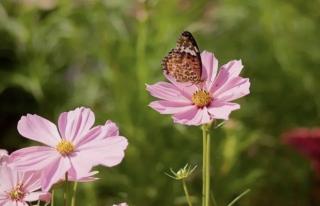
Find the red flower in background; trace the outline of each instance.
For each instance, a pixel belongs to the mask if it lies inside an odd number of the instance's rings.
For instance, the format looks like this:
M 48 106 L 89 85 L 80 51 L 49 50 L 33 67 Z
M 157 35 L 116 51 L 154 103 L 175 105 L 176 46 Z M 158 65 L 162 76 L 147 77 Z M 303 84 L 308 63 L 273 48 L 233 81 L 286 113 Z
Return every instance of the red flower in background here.
M 292 146 L 293 147 L 306 157 L 311 160 L 312 163 L 314 168 L 319 175 L 320 173 L 320 128 L 309 129 L 307 128 L 298 128 L 294 129 L 284 133 L 283 136 L 285 143 Z

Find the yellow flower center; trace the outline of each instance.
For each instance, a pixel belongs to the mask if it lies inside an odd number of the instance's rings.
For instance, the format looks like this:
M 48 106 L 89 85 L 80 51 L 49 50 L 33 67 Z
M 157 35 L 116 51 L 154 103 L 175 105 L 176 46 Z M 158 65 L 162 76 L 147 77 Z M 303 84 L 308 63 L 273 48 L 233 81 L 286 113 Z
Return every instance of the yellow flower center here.
M 74 152 L 74 148 L 75 149 L 73 144 L 69 141 L 65 140 L 61 140 L 63 141 L 60 141 L 56 147 L 57 151 L 64 156 L 68 155 Z
M 20 201 L 24 198 L 25 194 L 23 191 L 22 186 L 23 185 L 19 184 L 10 192 L 9 193 L 10 199 L 14 201 Z
M 192 100 L 193 104 L 200 108 L 201 108 L 208 105 L 211 102 L 212 98 L 209 93 L 209 92 L 206 91 L 202 89 L 201 89 L 197 91 L 192 95 Z

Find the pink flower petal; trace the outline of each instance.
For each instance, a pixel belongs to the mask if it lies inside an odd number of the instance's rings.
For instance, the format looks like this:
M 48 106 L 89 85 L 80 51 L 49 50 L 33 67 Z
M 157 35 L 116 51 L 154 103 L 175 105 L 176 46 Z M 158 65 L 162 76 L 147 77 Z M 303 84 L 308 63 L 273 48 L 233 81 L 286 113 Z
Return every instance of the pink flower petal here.
M 147 89 L 150 93 L 151 95 L 160 99 L 171 101 L 180 102 L 187 102 L 189 101 L 187 97 L 185 97 L 183 93 L 175 86 L 172 84 L 165 82 L 161 82 L 151 85 L 147 85 Z
M 196 106 L 192 105 L 191 101 L 189 102 L 183 103 L 164 101 L 166 100 L 161 100 L 157 101 L 154 101 L 149 104 L 150 107 L 162 114 L 174 114 L 182 112 L 187 111 L 195 107 Z
M 191 107 L 187 110 L 174 114 L 172 117 L 175 123 L 184 124 L 190 125 L 187 123 L 192 119 L 193 119 L 196 114 L 197 114 L 198 110 L 199 109 L 195 106 L 194 106 L 192 107 Z
M 250 89 L 250 83 L 248 78 L 245 78 L 237 77 L 228 82 L 224 87 L 224 88 L 213 94 L 214 98 L 218 99 L 220 101 L 232 101 L 236 99 L 240 98 L 250 93 L 249 87 Z
M 196 113 L 192 118 L 187 121 L 185 121 L 185 124 L 188 125 L 193 125 L 197 126 L 209 123 L 213 120 L 209 114 L 207 108 L 205 107 L 203 108 L 198 108 Z
M 89 157 L 94 157 L 92 162 L 93 163 L 97 165 L 97 164 L 101 164 L 106 166 L 109 167 L 115 166 L 121 162 L 124 156 L 124 150 L 127 148 L 128 142 L 126 138 L 121 136 L 113 136 L 115 137 L 111 137 L 97 141 L 93 141 L 80 146 L 79 149 L 84 156 Z
M 9 160 L 9 164 L 14 166 L 18 168 L 19 170 L 28 171 L 32 171 L 41 170 L 45 168 L 61 156 L 55 149 L 49 147 L 43 146 L 32 146 L 34 147 L 29 147 L 21 149 L 16 151 L 11 154 Z
M 36 172 L 32 171 L 28 171 L 30 172 L 25 172 L 23 175 L 22 180 L 24 187 L 27 191 L 35 191 L 41 188 L 41 183 L 40 179 L 41 177 L 41 173 L 37 171 Z
M 85 144 L 94 140 L 104 139 L 106 136 L 107 132 L 108 131 L 104 130 L 103 126 L 97 126 L 93 128 L 87 133 L 87 134 L 80 139 L 79 139 L 77 144 L 76 145 L 78 149 L 81 145 Z
M 7 164 L 9 157 L 8 152 L 6 150 L 0 149 L 0 166 L 6 164 Z
M 226 64 L 221 67 L 221 70 L 226 70 L 230 75 L 230 77 L 235 77 L 239 76 L 240 73 L 243 68 L 242 61 L 240 60 L 234 60 L 230 61 Z
M 208 109 L 209 108 L 205 107 L 203 109 L 202 107 L 201 114 L 201 118 L 200 123 L 199 125 L 211 123 L 209 122 L 213 121 L 213 119 L 210 114 L 209 115 Z M 199 111 L 198 112 L 199 114 Z
M 22 116 L 18 123 L 18 130 L 21 135 L 32 140 L 37 141 L 46 145 L 48 145 L 52 147 L 55 147 L 60 140 L 59 132 L 58 131 L 55 125 L 51 122 L 37 115 L 35 115 L 27 114 L 26 116 Z
M 107 137 L 112 136 L 119 136 L 119 129 L 117 125 L 113 122 L 111 120 L 107 120 L 104 126 L 107 132 L 106 135 Z
M 72 168 L 71 166 L 70 172 L 73 178 L 76 179 L 80 179 L 88 175 L 88 174 L 92 168 L 94 166 L 98 165 L 98 162 L 95 157 L 91 155 L 89 156 L 87 152 L 85 151 L 80 151 L 82 152 L 77 152 L 73 154 L 70 158 L 71 164 Z M 94 153 L 96 154 L 94 155 L 100 155 L 98 154 Z
M 231 112 L 240 108 L 240 105 L 235 103 L 227 102 L 221 102 L 215 101 L 217 102 L 214 102 L 209 106 L 208 111 L 212 116 L 215 119 L 221 119 L 228 120 Z
M 198 107 L 196 114 L 184 124 L 189 125 L 199 125 L 201 124 L 202 116 L 202 109 L 199 109 Z
M 49 191 L 52 186 L 60 180 L 63 179 L 66 173 L 71 167 L 70 160 L 66 157 L 63 157 L 59 158 L 49 165 L 48 166 L 42 173 L 42 180 L 41 185 L 42 183 L 42 189 L 45 191 Z
M 182 94 L 189 99 L 191 98 L 193 93 L 199 89 L 200 88 L 196 85 L 188 82 L 189 83 L 183 83 L 177 82 L 174 78 L 169 75 L 167 75 L 164 71 L 164 76 L 178 89 L 181 93 Z
M 12 170 L 10 167 L 6 166 L 1 166 L 0 169 L 0 184 L 1 190 L 7 190 L 14 187 L 17 183 L 17 175 L 13 175 Z
M 95 141 L 107 138 L 108 137 L 119 136 L 119 129 L 117 125 L 113 122 L 109 120 L 107 121 L 106 121 L 105 125 L 101 126 L 97 126 L 91 129 L 81 140 L 77 145 L 77 147 L 80 147 L 82 145 L 92 141 L 95 140 Z
M 46 202 L 49 203 L 51 199 L 51 194 L 47 192 L 31 192 L 33 193 L 29 193 L 25 196 L 24 201 L 32 202 L 34 201 L 41 200 Z
M 119 136 L 118 137 L 108 138 L 105 142 L 106 146 L 105 148 L 109 147 L 107 151 L 103 154 L 100 163 L 101 164 L 108 167 L 112 167 L 116 165 L 120 164 L 123 159 L 125 155 L 124 151 L 127 147 L 128 143 L 125 137 Z
M 81 107 L 74 110 L 67 112 L 62 113 L 59 118 L 58 123 L 59 130 L 63 138 L 64 138 L 72 142 L 77 143 L 81 137 L 83 137 L 90 129 L 93 126 L 95 119 L 93 112 L 89 109 L 87 108 Z
M 203 51 L 201 54 L 202 66 L 202 80 L 204 80 L 206 85 L 206 88 L 211 88 L 211 86 L 213 83 L 215 79 L 218 67 L 218 61 L 215 57 L 213 53 L 207 51 Z
M 218 95 L 221 92 L 225 91 L 228 86 L 228 83 L 234 79 L 234 78 L 238 77 L 243 67 L 241 61 L 234 61 L 236 60 L 228 62 L 226 65 L 224 65 L 222 66 L 214 82 L 211 87 L 212 88 L 208 88 L 214 95 Z
M 118 145 L 123 146 L 123 142 L 119 138 L 119 136 L 110 136 L 108 135 L 119 134 L 117 126 L 109 121 L 103 126 L 99 126 L 94 128 L 81 140 L 77 146 L 77 150 L 70 158 L 72 166 L 71 171 L 75 179 L 80 179 L 88 174 L 92 168 L 92 167 L 100 164 L 104 164 L 105 159 L 110 157 L 112 152 L 117 158 L 119 152 L 122 154 L 128 142 L 125 139 L 125 147 L 120 149 Z M 123 156 L 122 156 L 116 160 L 118 164 L 122 160 Z M 113 140 L 115 143 L 113 144 Z
M 8 156 L 8 151 L 3 149 L 0 149 L 0 158 L 3 156 Z
M 29 205 L 25 202 L 21 202 L 9 201 L 11 202 L 4 205 L 5 206 L 27 206 Z
M 69 170 L 68 173 L 68 177 L 69 181 L 80 182 L 90 182 L 100 179 L 96 177 L 94 176 L 100 172 L 97 171 L 89 172 L 89 173 L 81 177 L 76 177 L 75 171 L 73 170 Z

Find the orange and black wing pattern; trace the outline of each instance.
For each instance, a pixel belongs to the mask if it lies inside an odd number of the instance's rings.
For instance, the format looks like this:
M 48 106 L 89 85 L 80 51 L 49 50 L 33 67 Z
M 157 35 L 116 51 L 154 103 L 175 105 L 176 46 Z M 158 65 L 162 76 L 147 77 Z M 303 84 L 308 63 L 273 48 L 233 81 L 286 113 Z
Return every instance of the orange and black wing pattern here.
M 166 73 L 166 74 L 171 76 L 178 82 L 183 82 L 181 83 L 190 82 L 194 84 L 197 84 L 202 81 L 201 78 L 202 70 L 202 66 L 200 52 L 196 42 L 191 33 L 185 30 L 180 36 L 178 40 L 175 48 L 171 50 L 167 56 L 163 58 L 162 65 L 163 69 Z

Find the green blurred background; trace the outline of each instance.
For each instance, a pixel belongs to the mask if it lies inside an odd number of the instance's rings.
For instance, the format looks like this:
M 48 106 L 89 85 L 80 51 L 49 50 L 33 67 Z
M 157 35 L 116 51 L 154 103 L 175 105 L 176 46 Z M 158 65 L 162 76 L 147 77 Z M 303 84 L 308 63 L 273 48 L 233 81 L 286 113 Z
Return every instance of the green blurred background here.
M 0 0 L 0 147 L 11 151 L 32 144 L 17 133 L 16 124 L 21 115 L 34 112 L 55 121 L 60 112 L 69 110 L 79 106 L 87 106 L 93 109 L 97 117 L 97 124 L 109 119 L 119 124 L 121 133 L 129 139 L 130 144 L 123 162 L 115 168 L 100 168 L 99 181 L 81 185 L 78 205 L 94 206 L 111 205 L 116 202 L 126 201 L 132 206 L 149 206 L 186 205 L 180 183 L 163 175 L 169 168 L 178 169 L 187 163 L 198 164 L 199 168 L 188 182 L 195 205 L 200 205 L 201 185 L 201 132 L 199 128 L 174 125 L 170 117 L 158 114 L 147 106 L 152 99 L 145 90 L 145 83 L 153 83 L 164 79 L 161 70 L 160 61 L 174 45 L 179 34 L 184 30 L 192 31 L 201 50 L 213 51 L 221 65 L 232 59 L 242 59 L 245 66 L 243 76 L 250 78 L 252 84 L 250 95 L 238 101 L 243 108 L 232 113 L 230 122 L 212 132 L 213 189 L 218 206 L 224 206 L 248 187 L 252 191 L 236 205 L 243 206 L 299 206 L 320 205 L 314 199 L 317 184 L 308 161 L 283 144 L 281 133 L 289 128 L 306 126 L 311 127 L 319 125 L 320 103 L 320 21 L 320 0 L 220 0 L 214 1 L 196 0 L 134 0 L 130 1 L 120 0 Z

